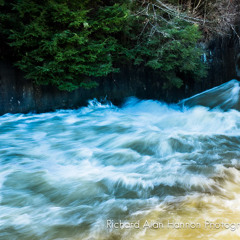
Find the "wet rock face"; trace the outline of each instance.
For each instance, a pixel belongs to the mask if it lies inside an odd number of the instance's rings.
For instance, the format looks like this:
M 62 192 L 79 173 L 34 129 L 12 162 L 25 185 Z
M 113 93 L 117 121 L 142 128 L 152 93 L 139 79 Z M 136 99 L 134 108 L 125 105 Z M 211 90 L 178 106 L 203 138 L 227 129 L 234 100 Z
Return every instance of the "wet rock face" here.
M 239 27 L 229 35 L 224 37 L 217 37 L 209 42 L 202 44 L 206 51 L 202 59 L 203 61 L 207 62 L 208 66 L 208 76 L 202 81 L 198 82 L 194 82 L 187 83 L 188 88 L 188 92 L 185 91 L 186 95 L 185 97 L 188 97 L 206 90 L 220 85 L 231 80 L 231 79 L 235 79 L 240 80 L 240 37 L 239 39 L 240 33 L 240 22 Z
M 99 100 L 110 100 L 113 104 L 120 105 L 126 97 L 135 96 L 142 99 L 159 99 L 170 102 L 177 101 L 185 96 L 185 88 L 168 91 L 162 89 L 162 85 L 161 76 L 153 71 L 145 69 L 137 68 L 122 67 L 120 73 L 111 75 L 107 77 L 97 79 L 99 85 L 97 88 L 89 90 L 81 89 L 72 92 L 60 91 L 52 86 L 39 86 L 33 83 L 32 81 L 24 79 L 23 74 L 15 68 L 10 63 L 0 62 L 0 114 L 9 113 L 16 113 L 39 112 L 53 111 L 57 109 L 72 108 L 77 108 L 86 104 L 89 99 L 97 98 Z
M 23 74 L 15 68 L 10 63 L 4 62 L 0 62 L 0 114 L 9 113 L 44 112 L 65 108 L 77 108 L 87 104 L 87 100 L 95 98 L 99 100 L 106 99 L 117 105 L 121 104 L 126 97 L 134 96 L 143 99 L 156 99 L 168 102 L 177 102 L 181 99 L 186 98 L 203 91 L 219 85 L 232 79 L 240 80 L 240 49 L 239 38 L 234 32 L 232 35 L 224 38 L 217 38 L 208 43 L 207 47 L 207 54 L 203 56 L 203 60 L 207 62 L 209 66 L 208 77 L 202 81 L 196 83 L 190 79 L 186 81 L 181 89 L 163 90 L 161 75 L 148 69 L 137 68 L 126 66 L 121 67 L 120 72 L 104 78 L 97 79 L 99 86 L 95 89 L 90 90 L 80 89 L 70 93 L 58 90 L 52 86 L 38 86 L 31 81 L 24 79 Z
M 222 83 L 229 80 L 237 77 L 236 66 L 238 62 L 237 60 L 240 52 L 239 41 L 238 37 L 234 34 L 230 37 L 220 38 L 214 40 L 209 44 L 208 51 L 212 53 L 210 66 L 208 79 L 211 81 L 214 86 Z
M 236 63 L 236 71 L 237 77 L 240 77 L 240 52 L 237 56 Z

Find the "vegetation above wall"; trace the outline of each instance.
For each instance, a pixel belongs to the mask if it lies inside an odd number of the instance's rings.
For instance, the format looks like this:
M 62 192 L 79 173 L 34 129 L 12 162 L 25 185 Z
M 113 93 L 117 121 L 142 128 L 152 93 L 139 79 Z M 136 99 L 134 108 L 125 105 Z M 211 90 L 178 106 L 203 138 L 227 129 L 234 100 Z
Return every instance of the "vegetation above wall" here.
M 184 77 L 198 80 L 206 75 L 206 67 L 201 58 L 203 51 L 197 42 L 203 37 L 201 33 L 214 32 L 217 24 L 207 18 L 208 10 L 215 5 L 203 0 L 187 1 L 182 0 L 157 1 L 146 1 L 112 0 L 104 1 L 98 0 L 94 1 L 86 0 L 81 1 L 75 0 L 48 0 L 44 1 L 32 0 L 0 0 L 1 9 L 0 18 L 1 55 L 7 59 L 6 52 L 12 56 L 16 66 L 24 72 L 26 78 L 34 80 L 36 83 L 44 85 L 52 84 L 63 90 L 71 91 L 80 87 L 91 88 L 98 85 L 92 78 L 104 76 L 117 71 L 120 64 L 131 64 L 151 68 L 160 73 L 164 88 L 182 87 Z M 233 23 L 229 19 L 229 24 Z M 9 45 L 9 51 L 6 50 Z
M 35 80 L 37 83 L 46 85 L 50 83 L 57 86 L 60 90 L 73 90 L 79 87 L 90 88 L 96 86 L 95 82 L 91 80 L 92 76 L 96 77 L 106 75 L 111 72 L 115 71 L 113 64 L 114 54 L 117 53 L 119 46 L 118 40 L 115 35 L 122 30 L 127 17 L 126 8 L 119 4 L 113 4 L 114 1 L 110 1 L 108 5 L 104 4 L 100 1 L 91 1 L 87 0 L 83 1 L 74 0 L 68 1 L 64 0 L 54 1 L 50 0 L 44 1 L 25 0 L 21 1 L 9 0 L 4 3 L 4 10 L 1 15 L 2 31 L 7 38 L 7 42 L 11 47 L 17 60 L 16 65 L 26 73 L 26 78 Z

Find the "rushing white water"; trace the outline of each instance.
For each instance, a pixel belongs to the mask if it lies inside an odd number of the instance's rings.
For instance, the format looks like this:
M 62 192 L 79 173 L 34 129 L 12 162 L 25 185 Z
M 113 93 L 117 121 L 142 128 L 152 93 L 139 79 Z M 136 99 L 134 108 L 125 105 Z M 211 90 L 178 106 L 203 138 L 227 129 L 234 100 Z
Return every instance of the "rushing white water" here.
M 239 101 L 240 89 L 239 82 L 235 79 L 230 81 L 219 86 L 213 88 L 209 90 L 203 92 L 187 99 L 182 100 L 179 104 L 180 105 L 193 106 L 199 105 L 206 106 L 212 108 L 216 108 L 216 107 L 220 108 L 224 110 L 235 109 L 240 110 L 240 105 Z
M 199 217 L 202 212 L 201 207 L 188 206 L 195 202 L 209 204 L 209 209 L 219 210 L 225 208 L 240 214 L 237 190 L 228 186 L 239 185 L 240 153 L 240 112 L 233 109 L 226 111 L 216 108 L 211 110 L 207 107 L 197 106 L 189 108 L 166 104 L 151 100 L 141 101 L 132 97 L 120 109 L 110 104 L 103 105 L 95 101 L 90 101 L 89 106 L 74 110 L 62 110 L 52 113 L 3 115 L 0 120 L 0 239 L 7 240 L 21 239 L 25 240 L 44 239 L 175 239 L 166 232 L 160 236 L 151 237 L 146 231 L 138 230 L 115 231 L 106 227 L 106 220 L 123 221 L 131 219 L 160 218 L 153 213 L 164 211 L 171 212 L 177 217 L 181 216 L 180 209 L 191 209 L 191 216 Z M 236 93 L 226 88 L 225 98 L 229 100 L 236 98 Z M 239 89 L 239 83 L 234 80 L 234 87 Z M 221 98 L 224 93 L 221 87 Z

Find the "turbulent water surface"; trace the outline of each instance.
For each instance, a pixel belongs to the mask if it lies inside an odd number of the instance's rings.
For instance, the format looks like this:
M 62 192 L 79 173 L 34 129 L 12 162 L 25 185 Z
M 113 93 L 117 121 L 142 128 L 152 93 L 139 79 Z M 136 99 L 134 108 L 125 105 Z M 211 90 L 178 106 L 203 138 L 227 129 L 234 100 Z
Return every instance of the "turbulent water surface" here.
M 158 101 L 130 99 L 120 108 L 107 104 L 101 104 L 96 101 L 90 101 L 89 106 L 75 110 L 63 110 L 52 113 L 3 115 L 0 120 L 0 240 L 43 240 L 62 239 L 77 240 L 87 239 L 91 240 L 168 239 L 209 239 L 240 239 L 240 229 L 236 227 L 240 220 L 240 112 L 230 107 L 236 108 L 239 94 L 239 82 L 233 81 L 218 88 L 200 95 L 199 101 L 209 102 L 210 107 L 196 106 L 199 96 L 182 102 L 178 105 L 167 105 Z M 107 219 L 112 223 L 139 223 L 140 227 L 135 229 L 126 225 L 121 229 L 107 225 Z M 201 224 L 198 228 L 181 227 L 169 227 L 167 222 Z M 205 221 L 222 224 L 220 228 L 216 225 L 204 227 Z M 156 224 L 152 227 L 143 227 L 146 221 Z M 223 111 L 217 106 L 225 106 Z M 156 223 L 162 223 L 161 228 Z M 212 100 L 216 100 L 213 107 Z M 218 96 L 221 100 L 217 101 Z

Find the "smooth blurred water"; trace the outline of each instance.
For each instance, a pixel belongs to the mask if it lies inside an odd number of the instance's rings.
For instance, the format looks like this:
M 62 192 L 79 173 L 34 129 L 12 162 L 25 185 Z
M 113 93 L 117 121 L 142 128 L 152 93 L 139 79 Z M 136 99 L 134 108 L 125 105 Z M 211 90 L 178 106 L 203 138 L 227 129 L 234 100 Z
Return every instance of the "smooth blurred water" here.
M 232 96 L 229 92 L 229 85 L 221 88 L 221 95 L 232 104 L 226 112 L 217 107 L 222 104 L 215 105 L 213 110 L 202 106 L 171 105 L 151 100 L 141 101 L 132 97 L 120 108 L 107 104 L 101 104 L 95 100 L 90 101 L 88 106 L 75 110 L 61 110 L 53 113 L 33 114 L 6 114 L 0 118 L 0 240 L 66 239 L 144 239 L 146 233 L 142 233 L 141 238 L 128 231 L 117 233 L 106 228 L 106 219 L 125 220 L 153 212 L 157 209 L 165 209 L 169 212 L 172 207 L 179 208 L 177 204 L 188 201 L 189 198 L 213 196 L 217 198 L 216 202 L 228 198 L 231 191 L 226 190 L 226 183 L 238 183 L 240 164 L 240 112 L 230 108 L 237 105 L 236 93 L 239 83 L 234 80 Z M 211 104 L 211 96 L 205 95 Z M 220 205 L 230 204 L 224 200 Z M 218 96 L 216 88 L 214 98 Z M 149 239 L 166 239 L 154 237 Z M 231 195 L 233 200 L 238 199 Z

